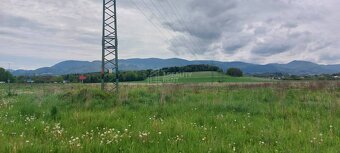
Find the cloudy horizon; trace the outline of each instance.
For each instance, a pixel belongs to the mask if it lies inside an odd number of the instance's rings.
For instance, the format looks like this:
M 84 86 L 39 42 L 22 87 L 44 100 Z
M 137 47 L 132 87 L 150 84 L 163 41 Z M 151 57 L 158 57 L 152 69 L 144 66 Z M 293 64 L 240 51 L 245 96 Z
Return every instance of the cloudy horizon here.
M 212 0 L 208 2 L 201 0 L 118 0 L 118 15 L 119 55 L 121 59 L 134 58 L 182 58 L 190 60 L 199 60 L 238 61 L 258 64 L 277 63 L 286 63 L 296 60 L 303 60 L 323 64 L 340 64 L 340 32 L 338 28 L 340 24 L 340 13 L 338 9 L 340 5 L 340 1 L 334 0 L 319 1 L 315 0 L 255 0 L 251 1 L 243 0 Z M 65 60 L 79 60 L 92 61 L 101 59 L 101 23 L 102 7 L 101 0 L 75 0 L 71 1 L 65 0 L 27 0 L 23 1 L 15 0 L 6 1 L 0 0 L 0 67 L 6 68 L 9 62 L 13 69 L 35 69 L 41 67 L 50 66 Z

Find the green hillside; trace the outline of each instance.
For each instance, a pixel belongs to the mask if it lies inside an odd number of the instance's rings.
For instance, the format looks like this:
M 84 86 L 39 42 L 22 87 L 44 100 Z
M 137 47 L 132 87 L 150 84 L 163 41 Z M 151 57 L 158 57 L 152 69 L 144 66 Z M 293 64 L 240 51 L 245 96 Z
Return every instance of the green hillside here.
M 142 82 L 155 83 L 161 83 L 159 82 L 166 83 L 196 83 L 215 82 L 269 82 L 273 80 L 253 77 L 234 77 L 228 76 L 222 73 L 216 72 L 185 72 L 187 73 L 174 74 L 164 75 L 166 76 L 152 77 Z

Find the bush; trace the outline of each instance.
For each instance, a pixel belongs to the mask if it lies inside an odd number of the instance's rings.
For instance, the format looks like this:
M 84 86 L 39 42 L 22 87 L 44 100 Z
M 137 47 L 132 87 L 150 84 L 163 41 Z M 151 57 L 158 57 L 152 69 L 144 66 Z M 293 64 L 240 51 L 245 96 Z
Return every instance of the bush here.
M 56 106 L 53 106 L 50 111 L 51 118 L 54 120 L 56 120 L 58 115 L 58 110 Z
M 10 82 L 14 82 L 14 78 L 12 74 L 8 71 L 7 71 L 3 68 L 0 67 L 0 82 L 8 82 L 6 81 L 10 80 Z
M 73 107 L 90 109 L 99 108 L 108 108 L 115 105 L 116 103 L 115 98 L 116 100 L 116 95 L 112 95 L 106 92 L 104 92 L 98 89 L 81 89 L 77 90 L 73 90 L 61 95 L 61 97 L 65 102 L 66 100 L 67 104 Z
M 227 75 L 229 75 L 235 77 L 242 77 L 243 76 L 243 72 L 238 68 L 229 68 L 227 71 Z
M 22 103 L 22 104 L 19 109 L 19 113 L 24 116 L 34 116 L 38 118 L 40 117 L 42 113 L 41 112 L 39 106 L 33 102 L 29 102 L 27 103 Z

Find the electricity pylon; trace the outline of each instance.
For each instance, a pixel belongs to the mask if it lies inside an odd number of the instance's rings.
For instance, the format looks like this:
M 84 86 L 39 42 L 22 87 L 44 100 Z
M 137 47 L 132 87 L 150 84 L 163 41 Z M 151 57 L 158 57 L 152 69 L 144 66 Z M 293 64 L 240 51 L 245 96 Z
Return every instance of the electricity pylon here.
M 119 80 L 118 59 L 118 46 L 117 27 L 117 23 L 116 0 L 103 0 L 103 19 L 102 40 L 102 61 L 101 78 L 102 76 L 101 89 L 103 90 L 110 91 L 114 90 L 118 93 L 119 85 Z M 111 80 L 110 82 L 108 78 L 110 73 L 114 73 L 115 75 L 115 80 Z M 110 83 L 111 81 L 112 85 L 108 83 Z

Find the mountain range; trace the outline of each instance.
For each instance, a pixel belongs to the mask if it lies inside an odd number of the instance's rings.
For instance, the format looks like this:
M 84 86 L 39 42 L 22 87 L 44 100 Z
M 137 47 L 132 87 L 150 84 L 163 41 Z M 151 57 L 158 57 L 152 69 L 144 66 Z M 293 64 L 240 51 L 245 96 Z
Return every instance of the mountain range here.
M 168 59 L 149 58 L 143 59 L 135 58 L 133 59 L 125 59 L 119 60 L 119 69 L 122 71 L 136 70 L 157 69 L 167 67 L 182 66 L 200 64 L 205 64 L 214 65 L 219 67 L 224 70 L 225 70 L 231 67 L 235 67 L 239 68 L 248 74 L 275 73 L 285 73 L 295 75 L 303 75 L 326 74 L 340 73 L 340 64 L 334 65 L 322 65 L 310 62 L 304 61 L 293 61 L 289 63 L 285 64 L 279 64 L 275 63 L 263 65 L 258 64 L 254 64 L 242 62 L 228 62 L 205 60 L 197 60 L 191 61 L 183 59 L 174 58 Z M 80 61 L 70 60 L 68 61 L 64 61 L 50 67 L 45 67 L 34 70 L 13 70 L 11 71 L 13 75 L 17 76 L 48 75 L 80 74 L 83 73 L 99 72 L 101 67 L 101 61 Z

